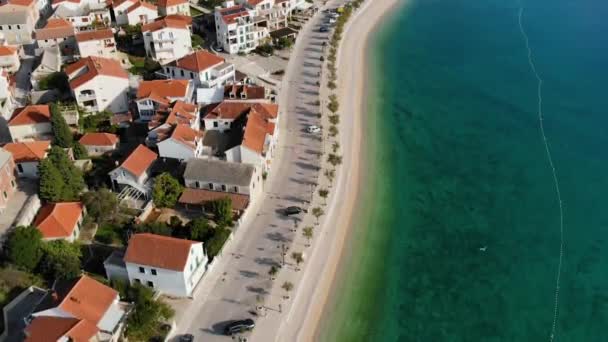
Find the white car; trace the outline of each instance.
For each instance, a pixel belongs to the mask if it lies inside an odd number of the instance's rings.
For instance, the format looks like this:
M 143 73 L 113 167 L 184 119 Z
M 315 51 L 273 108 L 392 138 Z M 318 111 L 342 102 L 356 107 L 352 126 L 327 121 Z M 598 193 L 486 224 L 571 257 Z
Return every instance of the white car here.
M 319 133 L 321 132 L 321 128 L 315 125 L 311 125 L 307 127 L 306 130 L 309 133 Z

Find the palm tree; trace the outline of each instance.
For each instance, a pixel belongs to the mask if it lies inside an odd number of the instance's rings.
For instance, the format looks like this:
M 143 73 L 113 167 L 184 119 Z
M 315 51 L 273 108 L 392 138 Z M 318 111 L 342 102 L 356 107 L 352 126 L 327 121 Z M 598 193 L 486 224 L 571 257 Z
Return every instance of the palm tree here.
M 341 164 L 342 162 L 342 157 L 338 155 L 334 154 L 329 154 L 328 157 L 328 162 L 334 167 Z
M 270 275 L 271 279 L 271 280 L 275 280 L 275 277 L 278 272 L 278 268 L 274 265 L 272 266 L 271 266 L 269 271 L 268 274 Z
M 326 200 L 329 194 L 329 191 L 327 189 L 323 188 L 324 189 L 319 189 L 318 192 L 319 196 L 323 198 L 324 200 L 324 204 L 326 204 Z
M 324 213 L 323 209 L 319 207 L 316 207 L 312 209 L 312 213 L 314 217 L 315 216 L 317 222 L 316 223 L 318 226 L 319 222 L 319 217 L 323 215 Z
M 329 127 L 329 135 L 332 137 L 334 137 L 338 135 L 339 131 L 337 127 L 338 126 L 333 125 Z
M 333 115 L 329 115 L 328 117 L 329 121 L 332 125 L 336 125 L 339 124 L 340 120 L 340 119 L 339 115 L 335 114 Z
M 284 296 L 284 299 L 289 299 L 289 293 L 293 288 L 294 285 L 290 282 L 287 281 L 283 283 L 282 288 L 283 289 L 286 291 L 286 296 Z
M 299 271 L 299 264 L 303 262 L 303 254 L 300 252 L 293 252 L 291 256 L 292 256 L 292 258 L 296 263 L 296 271 Z
M 335 177 L 335 170 L 333 169 L 329 170 L 325 170 L 325 172 L 324 174 L 330 183 L 330 188 L 332 184 Z
M 310 241 L 313 237 L 313 233 L 314 231 L 312 226 L 308 226 L 303 229 L 303 236 L 307 239 L 308 243 L 306 246 L 310 246 Z

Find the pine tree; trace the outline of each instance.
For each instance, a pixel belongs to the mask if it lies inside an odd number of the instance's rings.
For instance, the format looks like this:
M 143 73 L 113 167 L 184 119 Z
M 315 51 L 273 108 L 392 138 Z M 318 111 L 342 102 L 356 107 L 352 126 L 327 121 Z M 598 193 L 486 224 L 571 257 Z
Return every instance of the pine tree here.
M 42 160 L 39 166 L 39 194 L 41 199 L 51 202 L 56 202 L 61 201 L 64 190 L 64 186 L 65 184 L 62 175 L 58 169 L 56 168 L 51 159 L 47 158 L 47 159 Z
M 73 137 L 68 125 L 67 124 L 59 109 L 59 107 L 55 104 L 51 104 L 51 120 L 52 128 L 54 139 L 53 143 L 59 146 L 65 148 L 71 147 L 73 142 Z

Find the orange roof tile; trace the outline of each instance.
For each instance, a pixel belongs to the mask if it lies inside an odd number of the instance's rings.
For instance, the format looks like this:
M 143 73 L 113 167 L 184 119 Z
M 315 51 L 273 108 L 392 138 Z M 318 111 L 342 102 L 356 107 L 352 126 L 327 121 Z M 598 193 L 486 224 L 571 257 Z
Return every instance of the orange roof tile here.
M 87 276 L 82 276 L 73 286 L 64 297 L 58 307 L 76 317 L 86 321 L 96 326 L 110 307 L 118 297 L 118 292 L 111 288 Z
M 184 271 L 190 252 L 191 246 L 199 242 L 147 233 L 133 235 L 129 241 L 124 260 L 126 262 L 167 269 L 178 271 Z
M 57 341 L 59 341 L 64 336 L 68 335 L 69 331 L 79 323 L 79 319 L 66 317 L 48 316 L 38 316 L 40 317 L 35 317 L 25 330 L 26 336 L 25 342 Z
M 34 223 L 34 224 L 41 232 L 44 238 L 66 238 L 72 235 L 79 219 L 83 212 L 83 204 L 80 202 L 64 202 L 60 203 L 53 203 L 44 205 L 39 211 Z
M 165 7 L 174 6 L 182 4 L 186 4 L 188 3 L 187 0 L 159 0 L 158 2 L 158 6 L 161 7 Z
M 166 123 L 172 125 L 180 123 L 181 124 L 187 124 L 191 125 L 192 121 L 196 119 L 198 107 L 194 104 L 190 104 L 182 101 L 176 101 L 173 106 L 172 110 L 166 120 Z
M 178 59 L 175 63 L 177 67 L 188 70 L 198 72 L 202 71 L 222 63 L 226 60 L 221 57 L 211 53 L 203 50 L 200 50 L 195 52 Z
M 18 50 L 18 47 L 14 46 L 6 45 L 0 45 L 0 56 L 7 56 L 16 54 Z
M 6 3 L 9 4 L 19 6 L 21 6 L 28 7 L 34 3 L 34 0 L 10 0 Z
M 245 6 L 241 5 L 237 5 L 235 6 L 234 6 L 222 9 L 219 12 L 222 17 L 223 21 L 227 24 L 235 23 L 237 18 L 249 15 L 249 13 Z
M 114 39 L 114 36 L 111 29 L 102 29 L 100 30 L 78 32 L 75 36 L 77 42 L 82 42 L 95 40 L 108 39 Z
M 169 14 L 164 17 L 164 19 L 177 20 L 183 21 L 184 22 L 188 25 L 191 25 L 192 23 L 192 17 L 190 16 L 179 14 Z
M 113 1 L 113 8 L 115 9 L 120 6 L 124 3 L 128 3 L 129 5 L 129 7 L 136 1 L 132 0 L 115 0 L 117 1 Z
M 175 18 L 170 18 L 164 17 L 166 18 L 161 18 L 149 23 L 142 25 L 142 32 L 149 32 L 147 31 L 153 32 L 165 28 L 188 29 L 188 23 L 183 20 Z
M 271 130 L 269 126 L 271 123 L 264 119 L 264 117 L 254 110 L 251 110 L 248 116 L 247 122 L 245 127 L 243 136 L 242 145 L 260 154 L 264 153 L 264 149 L 266 136 Z
M 179 124 L 175 126 L 173 131 L 170 137 L 175 140 L 193 149 L 196 147 L 196 139 L 201 136 L 201 132 L 193 129 L 187 124 Z
M 120 166 L 125 169 L 134 175 L 138 177 L 144 173 L 153 163 L 157 159 L 158 155 L 143 145 L 139 145 L 123 162 Z
M 231 199 L 233 209 L 241 211 L 246 209 L 249 204 L 249 195 L 208 190 L 204 189 L 185 188 L 178 201 L 178 202 L 183 204 L 198 205 L 202 205 L 217 200 L 227 198 Z
M 169 98 L 185 97 L 187 94 L 190 82 L 187 80 L 153 80 L 149 81 L 144 81 L 140 83 L 136 96 L 139 99 L 149 98 L 157 102 L 168 104 L 172 100 Z
M 50 122 L 50 116 L 51 118 L 50 110 L 48 105 L 30 105 L 25 107 L 19 108 L 14 111 L 12 116 L 8 123 L 9 126 L 29 125 L 33 124 Z
M 108 133 L 87 133 L 81 137 L 79 141 L 81 145 L 88 146 L 112 146 L 119 142 L 119 139 L 117 135 Z
M 128 74 L 121 66 L 117 60 L 100 57 L 88 56 L 90 57 L 83 58 L 72 64 L 66 66 L 64 70 L 69 77 L 74 73 L 78 71 L 82 68 L 87 68 L 86 72 L 83 74 L 70 80 L 70 87 L 73 89 L 77 88 L 81 85 L 89 81 L 98 75 L 104 75 L 128 79 Z
M 136 9 L 140 7 L 142 7 L 155 11 L 157 11 L 157 7 L 154 5 L 150 3 L 143 1 L 137 1 L 131 6 L 127 9 L 128 14 L 129 13 Z
M 39 161 L 45 158 L 48 150 L 50 147 L 50 141 L 33 141 L 29 142 L 24 142 L 10 143 L 6 144 L 3 148 L 11 153 L 15 162 L 17 163 L 24 162 Z
M 64 38 L 75 35 L 75 30 L 72 24 L 68 21 L 62 18 L 52 18 L 48 20 L 46 26 L 43 28 L 35 31 L 35 35 L 37 40 L 51 39 Z
M 267 119 L 275 119 L 278 115 L 278 105 L 254 102 L 225 101 L 207 106 L 205 113 L 204 118 L 211 118 L 234 119 L 248 113 L 251 109 L 255 109 L 256 111 Z

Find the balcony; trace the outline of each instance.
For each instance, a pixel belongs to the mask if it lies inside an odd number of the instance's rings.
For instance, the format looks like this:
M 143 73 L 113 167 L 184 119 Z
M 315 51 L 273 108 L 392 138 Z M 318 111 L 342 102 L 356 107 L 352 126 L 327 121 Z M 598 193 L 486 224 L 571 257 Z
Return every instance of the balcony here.
M 96 99 L 96 94 L 94 93 L 80 93 L 77 98 L 78 102 L 95 101 Z

